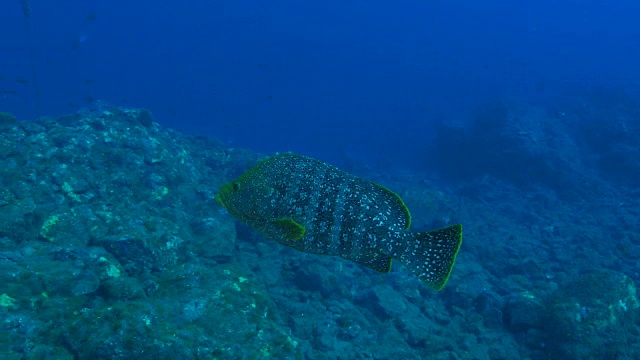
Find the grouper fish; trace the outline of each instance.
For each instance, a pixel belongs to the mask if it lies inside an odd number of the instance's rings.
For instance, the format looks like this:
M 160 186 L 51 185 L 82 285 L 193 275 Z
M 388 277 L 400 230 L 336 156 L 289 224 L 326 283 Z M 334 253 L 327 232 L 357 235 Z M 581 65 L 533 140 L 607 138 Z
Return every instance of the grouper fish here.
M 299 154 L 283 153 L 261 160 L 236 179 L 222 186 L 215 196 L 216 201 L 235 217 L 268 238 L 287 246 L 308 253 L 339 256 L 382 273 L 390 272 L 392 259 L 396 259 L 427 285 L 436 290 L 442 289 L 449 277 L 462 241 L 462 228 L 460 224 L 433 231 L 410 232 L 411 216 L 403 201 L 397 194 L 378 184 L 352 175 L 326 163 Z

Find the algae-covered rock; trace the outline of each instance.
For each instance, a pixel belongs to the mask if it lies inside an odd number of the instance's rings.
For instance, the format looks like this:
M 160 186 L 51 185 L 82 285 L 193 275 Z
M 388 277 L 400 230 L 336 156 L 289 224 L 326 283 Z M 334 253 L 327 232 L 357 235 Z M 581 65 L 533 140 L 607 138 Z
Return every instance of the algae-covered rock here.
M 632 329 L 638 314 L 639 303 L 634 282 L 628 277 L 618 272 L 607 270 L 601 270 L 580 276 L 559 289 L 549 302 L 547 318 L 545 322 L 545 328 L 550 351 L 556 358 L 571 359 L 614 359 L 623 358 L 629 346 L 629 333 Z
M 485 107 L 468 125 L 463 127 L 444 123 L 437 125 L 437 135 L 433 144 L 432 161 L 438 171 L 449 180 L 455 183 L 472 179 L 478 180 L 488 176 L 503 180 L 524 188 L 530 188 L 532 184 L 531 179 L 536 178 L 535 185 L 543 185 L 568 195 L 570 190 L 579 190 L 585 180 L 581 166 L 584 160 L 580 158 L 579 148 L 571 134 L 571 125 L 546 113 L 543 109 L 526 106 L 510 100 L 495 103 Z M 483 189 L 476 189 L 479 196 Z
M 13 114 L 5 112 L 0 112 L 0 125 L 8 124 L 11 125 L 15 123 L 16 122 L 16 118 Z
M 586 146 L 591 162 L 596 165 L 602 177 L 626 186 L 638 187 L 637 175 L 640 170 L 640 140 L 637 135 L 640 130 L 640 103 L 637 98 L 621 88 L 605 93 L 602 89 L 585 94 L 583 98 L 577 99 L 576 103 L 571 106 L 576 113 L 576 127 L 579 131 L 579 137 Z
M 206 218 L 199 218 L 195 219 L 191 226 L 194 235 L 192 241 L 192 249 L 203 257 L 215 260 L 219 262 L 226 262 L 230 260 L 234 252 L 236 237 L 235 225 L 229 217 L 210 217 Z
M 63 358 L 70 353 L 79 358 L 130 358 L 144 353 L 149 358 L 244 358 L 267 354 L 278 356 L 293 352 L 291 341 L 274 327 L 267 335 L 259 332 L 273 316 L 265 290 L 249 279 L 246 270 L 218 268 L 219 263 L 229 263 L 235 252 L 235 224 L 220 211 L 213 198 L 217 186 L 228 180 L 227 173 L 235 171 L 233 165 L 237 159 L 247 162 L 258 157 L 242 151 L 230 151 L 217 142 L 184 136 L 160 127 L 148 111 L 113 108 L 96 108 L 60 118 L 25 122 L 4 121 L 0 138 L 0 311 L 3 319 L 0 329 L 0 358 L 7 344 L 18 358 Z M 261 338 L 244 347 L 236 346 L 249 338 Z M 151 336 L 155 339 L 145 346 L 146 336 Z M 191 323 L 190 328 L 181 328 L 185 322 Z
M 523 331 L 525 332 L 532 328 L 541 328 L 544 320 L 545 311 L 543 300 L 539 298 L 535 295 L 529 292 L 521 292 L 513 294 L 507 298 L 503 309 L 504 315 L 504 320 L 507 327 L 512 331 L 520 332 Z

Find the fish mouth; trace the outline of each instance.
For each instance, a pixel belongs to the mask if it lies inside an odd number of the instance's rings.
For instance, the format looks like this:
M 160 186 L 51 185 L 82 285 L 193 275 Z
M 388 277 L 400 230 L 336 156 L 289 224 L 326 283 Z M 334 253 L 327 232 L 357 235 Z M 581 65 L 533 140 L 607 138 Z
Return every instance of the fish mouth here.
M 217 203 L 226 208 L 226 206 L 225 202 L 220 193 L 221 192 L 219 192 L 214 195 L 214 199 Z
M 228 199 L 224 196 L 222 191 L 221 191 L 214 195 L 214 197 L 215 201 L 231 213 L 234 214 L 234 210 L 232 205 L 228 202 Z
M 234 207 L 232 202 L 230 202 L 227 195 L 229 194 L 227 190 L 228 190 L 228 184 L 222 187 L 214 196 L 215 201 L 228 211 L 231 214 L 237 217 L 240 217 L 240 212 Z
M 218 190 L 214 196 L 215 201 L 219 204 L 226 208 L 228 208 L 229 203 L 228 202 L 228 196 L 230 192 L 230 187 L 229 183 L 222 185 L 220 189 Z

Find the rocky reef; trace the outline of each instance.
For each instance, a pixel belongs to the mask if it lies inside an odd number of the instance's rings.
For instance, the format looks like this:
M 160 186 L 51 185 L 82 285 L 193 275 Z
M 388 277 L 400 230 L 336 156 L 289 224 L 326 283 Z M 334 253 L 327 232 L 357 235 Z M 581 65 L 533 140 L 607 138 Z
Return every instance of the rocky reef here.
M 311 359 L 545 359 L 632 358 L 640 356 L 635 264 L 640 257 L 637 217 L 640 205 L 632 190 L 599 189 L 605 196 L 584 201 L 584 188 L 567 189 L 578 177 L 591 178 L 595 161 L 580 149 L 582 142 L 565 135 L 566 123 L 552 127 L 547 115 L 530 109 L 496 108 L 481 116 L 474 131 L 444 127 L 441 134 L 454 133 L 459 143 L 439 143 L 440 157 L 456 158 L 470 169 L 439 164 L 442 176 L 467 176 L 455 192 L 417 174 L 388 174 L 360 169 L 358 174 L 397 190 L 412 211 L 416 228 L 433 228 L 456 222 L 465 223 L 465 240 L 451 280 L 442 292 L 431 291 L 399 266 L 386 276 L 339 259 L 303 254 L 265 240 L 245 226 L 236 223 L 212 198 L 217 188 L 256 162 L 261 155 L 227 146 L 210 138 L 185 136 L 156 124 L 148 110 L 99 107 L 66 116 L 23 123 L 7 114 L 0 114 L 0 353 L 3 359 L 44 358 L 69 359 L 251 359 L 274 358 Z M 500 162 L 491 166 L 481 153 L 469 159 L 473 147 L 489 152 L 508 148 L 495 156 Z M 531 163 L 528 175 L 509 175 L 511 161 Z M 528 129 L 515 128 L 513 113 L 529 115 Z M 526 183 L 526 177 L 541 175 L 550 179 L 537 187 Z M 591 190 L 603 184 L 605 179 L 587 184 Z

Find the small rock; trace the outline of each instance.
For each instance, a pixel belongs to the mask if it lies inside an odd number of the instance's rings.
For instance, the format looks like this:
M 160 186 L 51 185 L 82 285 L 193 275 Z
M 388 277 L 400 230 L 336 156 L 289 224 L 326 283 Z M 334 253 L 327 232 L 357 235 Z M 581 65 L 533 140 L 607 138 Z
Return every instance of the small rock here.
M 512 331 L 519 332 L 526 331 L 531 328 L 538 328 L 542 326 L 545 310 L 543 302 L 533 294 L 528 292 L 522 292 L 511 295 L 507 299 L 503 311 L 505 325 Z
M 554 357 L 568 360 L 579 359 L 611 359 L 624 358 L 629 345 L 628 335 L 637 317 L 640 304 L 637 297 L 635 284 L 630 278 L 621 273 L 608 270 L 600 270 L 584 275 L 584 274 L 560 287 L 549 302 L 546 324 L 547 342 Z

